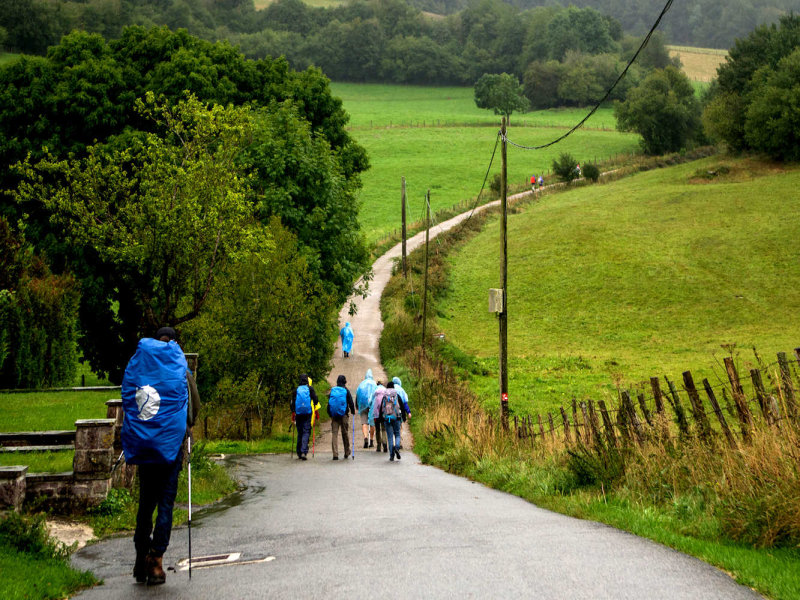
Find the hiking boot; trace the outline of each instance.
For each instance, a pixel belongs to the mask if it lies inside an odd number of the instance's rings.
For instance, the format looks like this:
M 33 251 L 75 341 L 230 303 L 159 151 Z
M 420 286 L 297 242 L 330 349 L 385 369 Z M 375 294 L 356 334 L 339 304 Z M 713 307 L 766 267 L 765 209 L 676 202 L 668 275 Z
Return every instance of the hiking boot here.
M 386 443 L 384 443 L 383 446 L 383 451 L 384 453 L 388 452 L 388 447 Z
M 147 585 L 157 585 L 165 583 L 166 576 L 162 566 L 162 556 L 156 556 L 151 553 L 146 556 L 146 581 Z
M 369 447 L 370 445 L 368 438 L 364 438 L 364 446 L 363 446 L 365 449 Z
M 394 460 L 394 456 L 393 456 L 388 460 L 391 462 L 395 461 Z
M 399 461 L 401 458 L 400 454 L 399 449 L 395 448 L 394 453 L 394 454 Z
M 337 461 L 339 460 L 338 456 L 334 456 L 332 460 Z
M 376 447 L 376 452 L 381 452 L 381 446 L 379 443 Z
M 147 579 L 147 570 L 146 563 L 147 553 L 138 553 L 137 551 L 136 559 L 133 571 L 133 576 L 137 583 L 145 583 Z
M 374 445 L 374 440 L 370 439 L 369 442 L 369 446 L 367 447 L 372 448 Z
M 307 454 L 303 453 L 305 454 L 301 454 L 300 459 L 305 461 L 306 459 L 307 461 Z

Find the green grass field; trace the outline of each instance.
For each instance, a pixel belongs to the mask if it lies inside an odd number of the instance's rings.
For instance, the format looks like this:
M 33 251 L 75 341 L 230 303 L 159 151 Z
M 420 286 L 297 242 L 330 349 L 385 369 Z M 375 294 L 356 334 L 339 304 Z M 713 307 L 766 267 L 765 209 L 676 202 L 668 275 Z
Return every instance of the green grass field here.
M 416 86 L 362 85 L 333 83 L 333 93 L 342 98 L 345 108 L 351 116 L 352 135 L 369 152 L 371 167 L 362 177 L 360 221 L 369 242 L 373 243 L 400 228 L 401 211 L 400 200 L 401 178 L 405 176 L 410 220 L 424 219 L 424 197 L 427 189 L 431 189 L 431 205 L 434 213 L 477 197 L 489 164 L 499 128 L 499 119 L 489 111 L 478 109 L 474 104 L 472 88 L 428 88 Z M 510 184 L 525 185 L 531 175 L 546 172 L 557 154 L 570 151 L 580 162 L 604 160 L 619 154 L 628 154 L 638 150 L 638 135 L 614 132 L 613 110 L 604 107 L 587 123 L 588 129 L 578 131 L 559 146 L 535 153 L 508 149 L 508 174 Z M 540 111 L 512 117 L 509 140 L 524 145 L 539 145 L 554 139 L 586 115 L 586 109 Z M 491 175 L 500 171 L 500 154 L 498 150 Z
M 15 465 L 27 465 L 29 473 L 42 472 L 63 472 L 72 471 L 74 453 L 73 449 L 63 451 L 51 452 L 13 453 L 0 453 L 0 465 L 4 466 Z
M 0 52 L 0 66 L 4 65 L 13 61 L 17 59 L 21 55 L 17 54 Z
M 79 419 L 105 418 L 106 412 L 105 401 L 114 398 L 119 398 L 119 392 L 52 392 L 8 393 L 0 394 L 0 431 L 20 431 L 63 430 L 74 429 L 74 422 Z
M 717 157 L 675 167 L 643 173 L 612 183 L 581 188 L 550 196 L 509 219 L 509 382 L 511 406 L 520 413 L 547 411 L 573 398 L 616 396 L 615 381 L 626 387 L 654 376 L 666 375 L 680 382 L 682 370 L 692 370 L 697 382 L 704 376 L 717 383 L 725 344 L 736 344 L 744 368 L 753 362 L 752 345 L 771 363 L 777 351 L 790 351 L 799 345 L 795 315 L 800 307 L 800 267 L 794 251 L 800 207 L 791 200 L 800 182 L 800 169 Z M 452 266 L 450 293 L 438 306 L 440 327 L 455 346 L 478 358 L 491 375 L 475 378 L 473 383 L 484 399 L 493 403 L 497 394 L 497 321 L 487 310 L 487 288 L 499 286 L 499 224 L 495 218 L 481 234 L 449 258 Z M 708 170 L 721 175 L 706 179 Z

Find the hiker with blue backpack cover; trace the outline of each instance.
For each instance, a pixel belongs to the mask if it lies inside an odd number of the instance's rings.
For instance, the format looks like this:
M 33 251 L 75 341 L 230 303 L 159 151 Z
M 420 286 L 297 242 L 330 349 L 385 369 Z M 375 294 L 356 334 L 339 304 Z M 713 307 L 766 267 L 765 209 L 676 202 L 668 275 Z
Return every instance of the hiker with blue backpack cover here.
M 328 414 L 331 418 L 332 446 L 333 460 L 338 460 L 338 437 L 340 428 L 345 453 L 344 455 L 345 461 L 350 455 L 350 443 L 348 430 L 349 424 L 349 415 L 355 415 L 355 407 L 352 396 L 346 386 L 346 377 L 340 374 L 337 378 L 337 385 L 330 389 L 327 407 Z
M 296 450 L 298 457 L 302 460 L 307 460 L 308 446 L 312 423 L 312 415 L 318 419 L 318 400 L 314 388 L 310 386 L 307 374 L 301 374 L 299 378 L 299 385 L 293 393 L 291 397 L 291 405 L 292 421 L 296 426 L 298 436 Z
M 401 459 L 399 448 L 401 427 L 403 419 L 403 416 L 406 411 L 396 389 L 394 387 L 394 382 L 388 382 L 381 401 L 381 414 L 383 418 L 388 444 L 388 449 L 390 456 L 389 460 L 393 462 L 395 458 Z
M 370 430 L 375 440 L 376 452 L 382 451 L 387 452 L 387 446 L 386 442 L 381 443 L 381 430 L 383 429 L 385 434 L 385 429 L 383 417 L 381 413 L 382 399 L 386 389 L 379 380 L 370 400 L 370 411 L 369 416 Z
M 136 557 L 133 574 L 137 582 L 152 585 L 164 583 L 163 556 L 169 544 L 179 475 L 183 460 L 183 446 L 200 408 L 199 395 L 184 354 L 177 342 L 174 328 L 164 327 L 156 332 L 155 338 L 145 338 L 139 341 L 136 352 L 127 365 L 121 387 L 124 415 L 121 434 L 123 450 L 127 464 L 138 465 L 139 489 L 139 501 L 134 538 Z M 157 508 L 155 528 L 151 518 Z
M 364 448 L 372 447 L 373 444 L 370 435 L 370 425 L 369 418 L 371 397 L 376 388 L 376 384 L 373 378 L 372 369 L 367 369 L 364 380 L 358 386 L 356 392 L 356 399 L 362 428 L 362 432 L 364 439 Z
M 354 333 L 351 326 L 349 322 L 346 322 L 344 327 L 340 331 L 340 335 L 342 342 L 342 346 L 343 354 L 345 358 L 349 357 L 351 351 L 354 337 Z

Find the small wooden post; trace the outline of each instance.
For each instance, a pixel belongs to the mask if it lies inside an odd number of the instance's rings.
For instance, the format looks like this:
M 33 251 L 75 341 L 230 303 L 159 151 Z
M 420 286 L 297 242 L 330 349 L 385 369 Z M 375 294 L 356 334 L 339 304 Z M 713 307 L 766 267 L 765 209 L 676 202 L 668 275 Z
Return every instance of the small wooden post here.
M 537 414 L 538 423 L 539 429 L 539 433 L 542 439 L 544 439 L 544 432 L 543 423 L 542 419 L 541 414 Z
M 600 434 L 599 421 L 594 407 L 594 403 L 591 399 L 588 402 L 588 409 L 589 421 L 591 429 L 593 442 L 596 444 L 600 441 Z
M 615 433 L 613 423 L 608 413 L 604 400 L 598 400 L 598 404 L 601 414 L 607 439 L 610 447 L 617 448 L 617 442 Z
M 591 431 L 590 419 L 589 418 L 587 406 L 585 402 L 581 402 L 580 406 L 584 422 L 584 426 L 585 444 L 588 445 L 593 442 Z
M 774 425 L 776 415 L 774 416 L 769 405 L 769 400 L 765 391 L 760 371 L 757 369 L 751 369 L 750 373 L 760 409 L 765 420 L 768 425 Z
M 403 276 L 406 280 L 408 278 L 407 257 L 407 239 L 406 216 L 406 183 L 404 175 L 401 179 L 401 208 L 402 230 L 402 268 Z
M 623 409 L 624 409 L 630 422 L 638 442 L 641 444 L 645 438 L 640 419 L 636 413 L 629 393 L 626 389 L 622 394 Z
M 641 411 L 645 418 L 645 419 L 650 427 L 653 427 L 653 421 L 652 416 L 646 404 L 644 394 L 640 392 L 638 395 L 638 399 Z
M 570 426 L 568 417 L 566 411 L 562 405 L 560 408 L 564 429 L 564 433 L 566 445 L 571 443 Z
M 786 406 L 787 415 L 792 419 L 797 419 L 797 410 L 795 393 L 787 358 L 785 352 L 781 352 L 777 354 L 781 376 L 781 386 Z
M 710 424 L 703 408 L 701 400 L 690 371 L 684 371 L 683 376 L 684 386 L 689 396 L 692 407 L 693 416 L 698 427 L 700 437 L 707 441 L 710 437 L 711 431 Z
M 651 377 L 650 380 L 655 402 L 656 413 L 660 415 L 664 413 L 664 406 L 662 394 L 660 387 L 660 382 L 658 377 Z
M 554 442 L 554 423 L 552 415 L 549 411 L 548 413 L 549 429 L 549 433 L 552 441 L 553 440 Z
M 676 389 L 673 383 L 665 376 L 670 392 L 670 396 L 667 397 L 671 404 L 674 411 L 675 411 L 678 422 L 679 429 L 682 435 L 688 435 L 690 434 L 688 421 L 684 410 L 682 406 Z
M 575 432 L 576 442 L 581 442 L 582 440 L 579 422 L 577 414 L 577 403 L 575 397 L 572 400 L 572 410 L 573 420 Z
M 731 386 L 732 394 L 737 411 L 740 423 L 742 435 L 745 442 L 749 443 L 751 439 L 751 433 L 753 426 L 752 415 L 747 404 L 735 365 L 732 357 L 725 357 L 724 362 Z
M 734 449 L 737 447 L 735 439 L 729 427 L 722 411 L 719 405 L 712 388 L 707 378 L 702 380 L 704 387 L 715 414 L 718 420 L 730 447 Z

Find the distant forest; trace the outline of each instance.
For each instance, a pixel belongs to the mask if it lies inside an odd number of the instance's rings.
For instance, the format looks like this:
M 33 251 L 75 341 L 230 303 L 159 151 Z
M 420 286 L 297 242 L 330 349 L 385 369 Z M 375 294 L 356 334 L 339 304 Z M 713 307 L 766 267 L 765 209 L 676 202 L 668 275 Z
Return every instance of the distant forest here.
M 472 85 L 482 74 L 508 72 L 529 83 L 528 95 L 535 106 L 581 104 L 614 79 L 664 5 L 661 0 L 577 0 L 568 7 L 537 0 L 354 0 L 328 8 L 313 8 L 298 0 L 278 0 L 258 11 L 250 0 L 4 0 L 0 12 L 0 46 L 10 51 L 42 55 L 66 33 L 79 29 L 102 34 L 106 39 L 119 38 L 124 27 L 133 24 L 181 28 L 210 41 L 228 40 L 250 58 L 285 56 L 294 70 L 316 65 L 331 79 L 340 81 Z M 660 38 L 652 40 L 650 54 L 638 62 L 643 69 L 665 66 L 665 42 L 727 49 L 737 37 L 744 37 L 759 23 L 776 22 L 794 0 L 734 0 L 712 3 L 707 0 L 675 4 L 662 23 Z

